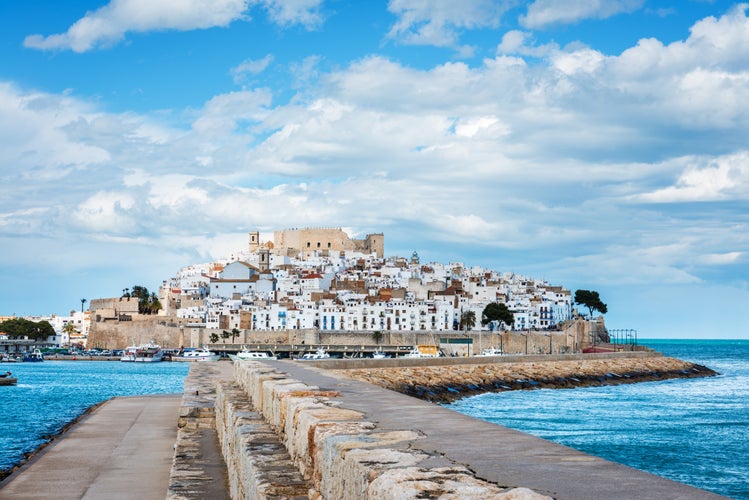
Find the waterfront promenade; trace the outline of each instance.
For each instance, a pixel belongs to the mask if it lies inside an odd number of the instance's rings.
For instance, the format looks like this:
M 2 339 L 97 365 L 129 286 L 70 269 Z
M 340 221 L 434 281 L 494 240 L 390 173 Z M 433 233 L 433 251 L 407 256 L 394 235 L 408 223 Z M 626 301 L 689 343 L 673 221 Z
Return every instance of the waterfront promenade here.
M 369 494 L 375 485 L 391 493 L 378 498 L 416 498 L 428 492 L 413 489 L 429 483 L 444 495 L 449 487 L 465 493 L 455 498 L 508 498 L 707 499 L 719 496 L 608 461 L 516 431 L 468 417 L 431 403 L 349 377 L 345 370 L 330 370 L 311 362 L 273 361 L 243 363 L 237 367 L 224 362 L 192 364 L 182 397 L 117 398 L 100 406 L 1 485 L 0 498 L 167 498 L 194 499 L 227 497 L 228 492 L 216 487 L 216 475 L 227 475 L 237 489 L 240 473 L 250 470 L 257 484 L 268 485 L 265 474 L 286 466 L 298 469 L 309 483 L 308 495 L 318 498 L 343 498 L 325 492 L 340 491 L 357 480 Z M 273 450 L 273 457 L 279 457 L 278 444 L 290 451 L 268 465 L 259 450 Z M 300 484 L 299 475 L 282 474 L 276 488 Z M 216 437 L 231 455 L 227 466 L 215 447 Z M 280 416 L 279 411 L 287 411 L 283 428 L 276 426 L 268 416 Z M 419 366 L 427 360 L 402 361 L 393 373 L 409 365 Z M 437 482 L 413 479 L 415 474 L 437 478 Z M 246 432 L 232 446 L 233 433 Z M 482 489 L 493 494 L 464 495 Z M 245 383 L 251 379 L 259 383 L 253 388 Z M 249 498 L 272 497 L 251 494 Z M 236 457 L 247 461 L 239 466 Z

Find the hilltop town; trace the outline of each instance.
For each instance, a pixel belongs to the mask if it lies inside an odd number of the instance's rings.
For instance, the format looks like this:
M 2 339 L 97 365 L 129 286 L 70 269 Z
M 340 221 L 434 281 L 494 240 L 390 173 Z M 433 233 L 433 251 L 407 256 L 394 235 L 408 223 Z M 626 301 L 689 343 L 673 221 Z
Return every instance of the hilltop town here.
M 158 305 L 154 314 L 141 314 L 138 299 L 126 293 L 118 297 L 91 299 L 87 311 L 51 319 L 63 345 L 79 342 L 96 347 L 113 349 L 153 339 L 172 347 L 220 343 L 359 344 L 383 341 L 394 344 L 439 343 L 438 337 L 486 335 L 486 345 L 511 343 L 513 332 L 532 332 L 530 352 L 570 352 L 578 349 L 592 328 L 577 328 L 571 338 L 565 330 L 564 342 L 554 342 L 550 334 L 568 329 L 577 316 L 570 291 L 561 286 L 514 273 L 467 266 L 462 263 L 423 263 L 415 250 L 410 257 L 385 257 L 385 234 L 370 234 L 355 240 L 340 228 L 306 228 L 276 230 L 268 241 L 262 241 L 260 231 L 249 232 L 246 247 L 221 260 L 184 267 L 163 282 L 153 299 Z M 512 321 L 481 321 L 487 304 L 503 304 L 512 314 Z M 545 351 L 540 346 L 544 332 L 548 332 Z M 508 338 L 490 336 L 508 333 Z M 528 338 L 523 349 L 528 352 Z

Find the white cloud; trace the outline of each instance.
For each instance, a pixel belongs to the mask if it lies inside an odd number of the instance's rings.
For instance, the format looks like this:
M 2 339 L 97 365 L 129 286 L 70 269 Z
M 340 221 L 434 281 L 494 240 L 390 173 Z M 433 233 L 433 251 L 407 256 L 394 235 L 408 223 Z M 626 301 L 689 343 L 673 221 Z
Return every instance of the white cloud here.
M 244 81 L 247 77 L 247 75 L 256 75 L 262 73 L 270 65 L 273 60 L 273 57 L 270 53 L 261 59 L 251 60 L 249 58 L 230 70 L 236 84 Z
M 323 0 L 250 0 L 254 3 L 257 3 L 263 6 L 268 12 L 270 18 L 279 25 L 284 26 L 299 24 L 311 29 L 318 27 L 323 21 L 323 17 L 320 11 Z
M 164 30 L 184 31 L 226 26 L 235 21 L 249 19 L 248 10 L 251 5 L 257 5 L 266 10 L 271 20 L 282 26 L 300 24 L 312 29 L 323 21 L 318 9 L 323 0 L 112 0 L 108 4 L 94 11 L 88 12 L 65 32 L 47 36 L 36 34 L 27 36 L 23 42 L 26 47 L 44 50 L 72 50 L 76 52 L 83 52 L 117 43 L 129 32 L 144 32 Z
M 457 46 L 460 31 L 464 29 L 472 29 L 498 26 L 502 16 L 514 2 L 506 0 L 463 0 L 459 2 L 448 2 L 437 0 L 390 0 L 388 10 L 396 16 L 397 20 L 389 32 L 389 36 L 407 44 L 445 46 Z
M 537 29 L 556 24 L 571 24 L 586 19 L 604 19 L 622 13 L 628 13 L 637 10 L 644 4 L 644 0 L 566 0 L 562 2 L 555 0 L 537 0 L 528 7 L 527 14 L 520 17 L 520 24 L 527 28 Z
M 702 157 L 680 159 L 686 166 L 674 184 L 658 190 L 633 197 L 636 201 L 655 203 L 696 202 L 727 200 L 749 200 L 749 152 L 743 151 L 733 154 L 716 158 Z

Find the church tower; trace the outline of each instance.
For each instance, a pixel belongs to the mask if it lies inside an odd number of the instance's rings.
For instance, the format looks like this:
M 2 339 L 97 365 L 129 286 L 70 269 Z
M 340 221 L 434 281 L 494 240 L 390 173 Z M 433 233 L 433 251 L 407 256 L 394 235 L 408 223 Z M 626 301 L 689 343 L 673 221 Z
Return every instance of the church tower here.
M 260 243 L 259 236 L 259 232 L 255 231 L 249 233 L 249 251 L 252 253 L 256 252 L 259 248 Z
M 258 266 L 259 270 L 263 273 L 267 273 L 270 268 L 270 249 L 263 247 L 258 252 Z

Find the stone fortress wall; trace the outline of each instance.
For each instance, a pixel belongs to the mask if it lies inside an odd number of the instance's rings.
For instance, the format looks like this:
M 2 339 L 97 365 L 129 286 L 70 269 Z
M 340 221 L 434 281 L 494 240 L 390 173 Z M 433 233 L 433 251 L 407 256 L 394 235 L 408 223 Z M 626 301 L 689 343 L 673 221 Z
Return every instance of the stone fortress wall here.
M 315 252 L 330 252 L 355 251 L 367 254 L 374 253 L 379 258 L 384 257 L 384 233 L 367 234 L 364 239 L 352 239 L 340 228 L 293 228 L 278 231 L 274 231 L 273 252 L 277 254 L 288 255 L 311 254 Z M 258 232 L 250 233 L 250 251 L 256 250 L 260 245 Z

